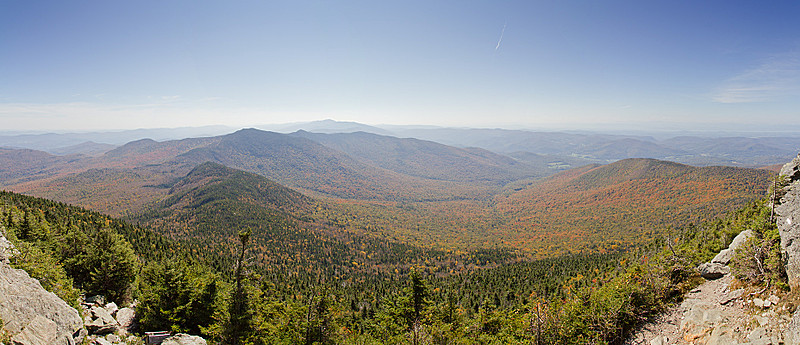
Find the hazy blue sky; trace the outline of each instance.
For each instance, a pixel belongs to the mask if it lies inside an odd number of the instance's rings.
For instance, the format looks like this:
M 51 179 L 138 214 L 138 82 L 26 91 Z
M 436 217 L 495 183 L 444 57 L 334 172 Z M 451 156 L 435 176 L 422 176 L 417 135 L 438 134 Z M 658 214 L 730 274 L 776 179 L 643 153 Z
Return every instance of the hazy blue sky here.
M 235 126 L 316 120 L 326 118 L 375 124 L 423 124 L 467 126 L 586 127 L 598 124 L 648 128 L 721 128 L 787 121 L 800 126 L 800 2 L 794 1 L 368 1 L 62 1 L 0 0 L 0 130 L 43 129 L 111 129 L 222 124 Z

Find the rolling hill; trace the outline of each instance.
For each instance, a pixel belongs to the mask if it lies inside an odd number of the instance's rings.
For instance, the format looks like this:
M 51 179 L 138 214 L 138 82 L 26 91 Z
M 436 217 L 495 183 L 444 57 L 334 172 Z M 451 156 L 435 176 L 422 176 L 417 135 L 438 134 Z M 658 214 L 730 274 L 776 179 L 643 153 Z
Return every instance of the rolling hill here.
M 648 159 L 629 159 L 606 165 L 590 165 L 565 171 L 539 181 L 521 181 L 509 184 L 504 192 L 489 200 L 474 199 L 430 202 L 376 203 L 349 201 L 338 202 L 324 216 L 335 220 L 336 224 L 354 233 L 374 235 L 424 247 L 452 250 L 484 248 L 510 248 L 525 251 L 536 257 L 549 257 L 567 253 L 606 251 L 629 248 L 666 234 L 669 230 L 693 223 L 698 224 L 762 197 L 772 172 L 766 170 L 726 167 L 694 167 L 671 162 Z
M 728 212 L 764 195 L 771 172 L 764 170 L 728 167 L 697 167 L 651 159 L 628 159 L 605 165 L 592 165 L 564 172 L 496 198 L 495 212 L 503 225 L 499 235 L 516 246 L 532 249 L 542 253 L 565 252 L 585 250 L 609 250 L 645 242 L 649 238 L 662 235 L 670 229 L 692 222 L 696 224 Z
M 75 156 L 61 157 L 30 150 L 2 150 L 8 163 L 0 176 L 10 189 L 80 205 L 119 216 L 138 214 L 157 201 L 159 206 L 146 218 L 165 232 L 186 235 L 208 223 L 220 222 L 225 210 L 239 208 L 268 223 L 289 227 L 302 219 L 310 229 L 338 229 L 327 236 L 361 236 L 441 250 L 508 248 L 527 250 L 539 257 L 584 250 L 609 250 L 639 243 L 685 221 L 698 221 L 723 213 L 761 196 L 769 171 L 720 167 L 696 167 L 650 159 L 628 159 L 605 165 L 591 165 L 567 170 L 543 180 L 534 179 L 543 169 L 550 173 L 586 162 L 583 158 L 515 152 L 517 160 L 480 149 L 464 149 L 416 139 L 404 139 L 360 132 L 344 134 L 316 134 L 301 131 L 290 135 L 249 129 L 222 136 L 161 142 L 142 140 L 126 144 L 98 157 Z M 320 199 L 321 207 L 304 208 L 304 214 L 265 203 L 265 194 L 252 190 L 241 190 L 230 182 L 219 188 L 219 177 L 212 174 L 222 166 L 252 173 L 248 178 L 227 172 L 229 180 L 251 185 L 256 176 Z M 206 193 L 226 196 L 224 201 L 195 204 L 201 189 Z M 616 138 L 622 142 L 614 150 L 624 148 L 631 138 Z M 246 216 L 237 213 L 236 221 L 247 225 Z M 192 209 L 202 209 L 201 216 L 187 216 Z M 280 201 L 293 205 L 299 196 Z M 238 194 L 260 202 L 237 200 Z M 548 168 L 534 169 L 526 160 Z M 27 176 L 26 181 L 14 180 L 15 176 Z M 211 170 L 206 162 L 220 165 Z M 226 217 L 224 224 L 236 224 Z M 211 205 L 223 208 L 213 212 Z
M 74 145 L 53 149 L 50 150 L 50 152 L 57 155 L 61 155 L 82 154 L 90 156 L 98 156 L 103 154 L 115 148 L 115 145 L 108 144 L 104 144 L 96 143 L 91 141 L 87 141 L 82 143 Z
M 497 129 L 446 128 L 400 128 L 392 128 L 395 135 L 423 139 L 461 147 L 478 147 L 502 154 L 518 152 L 578 157 L 601 163 L 606 163 L 629 158 L 653 158 L 700 166 L 721 165 L 753 167 L 782 163 L 793 157 L 800 148 L 800 138 L 787 136 L 779 137 L 760 136 L 744 137 L 726 137 L 719 133 L 714 136 L 694 136 L 678 135 L 661 139 L 646 135 L 623 135 L 583 132 L 576 133 Z M 661 133 L 662 136 L 670 133 Z
M 41 151 L 26 149 L 18 149 L 0 148 L 0 186 L 9 186 L 26 182 L 55 176 L 84 169 L 89 166 L 89 157 L 81 155 L 57 156 Z
M 133 211 L 144 204 L 163 197 L 168 191 L 163 187 L 182 177 L 197 165 L 210 161 L 265 176 L 285 185 L 316 195 L 359 200 L 447 200 L 471 198 L 488 198 L 498 186 L 484 183 L 441 180 L 420 177 L 411 170 L 406 174 L 363 163 L 338 150 L 330 148 L 309 139 L 271 132 L 249 129 L 218 137 L 194 138 L 162 142 L 146 139 L 135 141 L 116 148 L 98 157 L 76 156 L 55 156 L 40 151 L 17 149 L 2 149 L 0 159 L 8 162 L 0 172 L 0 184 L 12 190 L 81 205 L 118 216 Z M 470 155 L 479 158 L 488 151 Z M 434 161 L 436 155 L 427 154 Z M 505 157 L 510 164 L 514 161 Z
M 145 224 L 161 233 L 178 240 L 192 240 L 206 246 L 230 253 L 236 246 L 239 231 L 246 228 L 252 228 L 254 241 L 261 247 L 268 245 L 268 250 L 261 251 L 270 253 L 270 258 L 282 258 L 295 252 L 308 251 L 295 246 L 305 242 L 297 236 L 308 236 L 299 229 L 298 221 L 311 205 L 311 200 L 299 193 L 279 185 L 260 176 L 225 167 L 218 164 L 208 162 L 196 167 L 171 187 L 165 199 L 147 207 L 143 211 L 129 216 L 131 220 Z
M 210 161 L 196 167 L 171 187 L 166 198 L 147 207 L 142 211 L 128 216 L 127 220 L 144 225 L 172 239 L 206 252 L 219 253 L 229 259 L 235 256 L 239 230 L 251 229 L 251 251 L 260 271 L 276 282 L 291 279 L 294 283 L 309 282 L 318 279 L 346 279 L 351 282 L 379 277 L 397 268 L 404 269 L 413 264 L 430 264 L 434 270 L 450 266 L 438 265 L 439 261 L 462 262 L 456 266 L 462 267 L 478 258 L 473 254 L 460 256 L 417 247 L 369 235 L 353 233 L 334 224 L 329 219 L 315 216 L 315 210 L 330 207 L 324 203 L 282 186 L 259 175 L 229 168 Z M 488 264 L 487 256 L 508 261 L 509 255 L 494 254 L 484 251 L 483 264 Z
M 178 164 L 199 164 L 206 161 L 210 161 L 264 176 L 287 186 L 320 195 L 339 198 L 363 200 L 443 200 L 481 196 L 486 197 L 492 191 L 484 185 L 458 183 L 417 177 L 365 164 L 338 150 L 330 148 L 310 139 L 282 134 L 251 129 L 244 129 L 229 135 L 218 137 L 218 141 L 202 147 L 198 147 L 176 157 L 172 162 Z
M 307 138 L 333 149 L 340 151 L 365 164 L 403 174 L 427 179 L 477 183 L 493 185 L 503 185 L 509 182 L 526 178 L 546 176 L 549 172 L 546 168 L 534 167 L 514 159 L 479 148 L 458 148 L 429 141 L 410 138 L 399 138 L 362 132 L 331 134 L 323 134 L 298 131 L 290 135 L 297 137 Z

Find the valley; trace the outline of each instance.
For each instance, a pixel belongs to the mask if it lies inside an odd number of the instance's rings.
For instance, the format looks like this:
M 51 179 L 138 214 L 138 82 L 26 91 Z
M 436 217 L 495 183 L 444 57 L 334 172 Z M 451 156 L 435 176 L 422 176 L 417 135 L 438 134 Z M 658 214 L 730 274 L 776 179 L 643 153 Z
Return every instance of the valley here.
M 651 159 L 627 159 L 604 165 L 591 165 L 565 170 L 571 164 L 558 159 L 559 168 L 553 168 L 554 160 L 522 155 L 517 159 L 480 149 L 464 149 L 424 140 L 386 136 L 362 132 L 321 134 L 301 131 L 289 134 L 247 129 L 220 136 L 167 141 L 137 140 L 98 156 L 56 156 L 38 151 L 9 149 L 0 153 L 0 158 L 10 161 L 0 183 L 6 189 L 78 205 L 109 214 L 139 220 L 147 209 L 175 201 L 176 185 L 185 186 L 197 167 L 209 162 L 263 176 L 263 184 L 279 184 L 314 199 L 314 207 L 306 206 L 302 216 L 295 211 L 294 217 L 336 227 L 348 233 L 438 250 L 508 249 L 537 258 L 588 251 L 610 251 L 643 243 L 664 233 L 666 229 L 690 222 L 699 222 L 718 216 L 762 195 L 770 174 L 767 170 L 714 167 L 695 167 Z M 189 219 L 190 223 L 161 220 L 159 224 L 179 223 L 191 230 L 212 220 Z M 202 182 L 191 182 L 191 186 L 202 187 Z
M 219 301 L 229 300 L 242 245 L 241 231 L 248 231 L 247 264 L 248 297 L 255 306 L 252 312 L 265 321 L 252 336 L 281 335 L 290 343 L 307 338 L 299 330 L 319 330 L 322 324 L 282 321 L 317 304 L 320 322 L 336 322 L 341 329 L 317 339 L 402 342 L 408 323 L 417 318 L 391 308 L 406 308 L 409 278 L 427 290 L 426 332 L 454 340 L 482 334 L 500 339 L 524 339 L 534 329 L 557 328 L 578 311 L 555 308 L 552 299 L 570 300 L 563 308 L 572 308 L 597 290 L 615 294 L 622 281 L 634 280 L 635 289 L 653 289 L 646 284 L 666 284 L 680 291 L 684 286 L 661 276 L 644 281 L 628 272 L 642 255 L 661 257 L 664 240 L 701 246 L 709 254 L 728 238 L 729 226 L 707 233 L 710 220 L 723 218 L 734 210 L 751 207 L 764 196 L 775 172 L 764 169 L 718 166 L 694 166 L 650 158 L 628 158 L 602 164 L 550 152 L 503 154 L 477 148 L 461 148 L 424 140 L 367 133 L 316 133 L 299 131 L 288 134 L 246 129 L 219 136 L 162 141 L 139 139 L 98 155 L 55 155 L 28 149 L 2 149 L 0 158 L 8 163 L 0 175 L 2 189 L 83 207 L 88 210 L 7 193 L 4 225 L 11 230 L 36 219 L 39 228 L 62 229 L 47 235 L 16 235 L 25 243 L 48 243 L 68 235 L 69 223 L 87 221 L 54 216 L 92 214 L 90 224 L 117 224 L 112 230 L 126 238 L 146 272 L 183 272 L 187 284 L 220 284 Z M 535 304 L 553 318 L 515 330 L 507 329 L 517 317 L 528 318 Z M 197 332 L 205 327 L 224 324 L 224 319 L 207 318 L 185 329 Z M 156 298 L 147 303 L 167 303 L 141 285 L 139 293 Z M 461 331 L 450 328 L 461 321 L 481 325 Z M 645 264 L 645 269 L 658 271 L 666 264 L 660 261 Z M 44 251 L 58 258 L 69 254 L 48 246 Z M 633 324 L 621 327 L 611 339 L 619 339 Z M 202 334 L 217 339 L 226 335 L 210 329 Z M 697 244 L 698 235 L 722 240 Z M 660 304 L 648 302 L 637 313 Z M 160 318 L 152 327 L 170 324 Z M 149 273 L 137 279 L 157 279 Z M 652 292 L 671 293 L 660 287 Z M 609 307 L 598 300 L 597 308 Z M 98 236 L 94 229 L 87 236 Z

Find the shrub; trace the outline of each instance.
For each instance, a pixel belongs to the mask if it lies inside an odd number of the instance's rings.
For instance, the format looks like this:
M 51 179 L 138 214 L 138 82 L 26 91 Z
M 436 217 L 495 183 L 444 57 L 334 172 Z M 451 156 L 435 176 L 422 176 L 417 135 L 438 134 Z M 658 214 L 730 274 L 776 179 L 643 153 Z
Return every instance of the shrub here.
M 47 253 L 29 243 L 21 241 L 16 241 L 15 245 L 18 253 L 11 258 L 11 267 L 25 270 L 31 277 L 38 280 L 44 289 L 55 294 L 69 305 L 79 310 L 78 298 L 79 296 L 79 291 L 73 287 L 73 280 L 68 276 L 63 267 L 59 264 L 57 260 Z

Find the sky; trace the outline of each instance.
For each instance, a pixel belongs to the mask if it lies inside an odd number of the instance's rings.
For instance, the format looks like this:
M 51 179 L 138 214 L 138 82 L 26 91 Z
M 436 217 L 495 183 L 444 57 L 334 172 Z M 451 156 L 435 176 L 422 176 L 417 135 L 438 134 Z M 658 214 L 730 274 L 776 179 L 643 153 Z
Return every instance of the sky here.
M 800 128 L 800 1 L 393 1 L 64 1 L 0 0 L 0 131 L 48 130 L 57 131 L 151 128 L 215 125 L 240 126 L 333 119 L 371 124 L 404 124 L 477 127 L 590 129 L 595 128 L 690 129 Z

